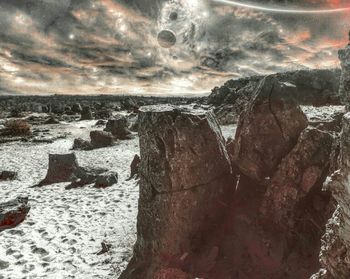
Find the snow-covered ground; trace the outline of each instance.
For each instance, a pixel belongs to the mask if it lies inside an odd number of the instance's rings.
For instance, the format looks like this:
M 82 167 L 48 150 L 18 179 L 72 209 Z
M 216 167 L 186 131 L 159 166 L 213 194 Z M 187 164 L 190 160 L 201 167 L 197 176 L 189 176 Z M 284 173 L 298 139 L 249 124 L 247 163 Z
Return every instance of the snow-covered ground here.
M 29 278 L 116 278 L 125 265 L 132 250 L 132 246 L 135 239 L 138 192 L 138 186 L 135 180 L 127 181 L 130 171 L 129 166 L 134 156 L 138 151 L 138 139 L 121 142 L 114 147 L 98 149 L 91 151 L 76 151 L 79 163 L 83 166 L 101 167 L 117 171 L 119 175 L 119 183 L 106 189 L 98 189 L 87 186 L 79 189 L 69 190 L 64 189 L 65 184 L 51 185 L 40 188 L 28 188 L 40 181 L 45 176 L 48 166 L 48 153 L 69 153 L 74 138 L 79 136 L 87 138 L 91 127 L 96 121 L 60 125 L 54 129 L 73 133 L 66 139 L 58 140 L 51 144 L 41 144 L 13 143 L 0 146 L 0 170 L 11 170 L 18 171 L 19 176 L 18 180 L 0 183 L 0 202 L 19 196 L 29 196 L 31 209 L 25 221 L 14 229 L 0 232 L 0 278 L 12 279 Z M 95 254 L 101 250 L 101 242 L 113 245 L 110 252 L 99 256 Z
M 127 181 L 130 173 L 130 164 L 135 154 L 139 153 L 138 139 L 120 142 L 113 147 L 98 149 L 91 151 L 76 151 L 80 166 L 100 167 L 119 172 L 119 183 L 105 189 L 97 189 L 90 186 L 71 190 L 64 190 L 65 183 L 47 186 L 40 188 L 29 188 L 44 178 L 48 167 L 48 153 L 69 153 L 73 143 L 74 138 L 81 137 L 87 139 L 96 121 L 82 121 L 57 125 L 34 126 L 38 129 L 49 129 L 54 134 L 71 133 L 67 138 L 58 140 L 51 144 L 36 144 L 19 142 L 0 145 L 0 170 L 13 170 L 19 173 L 18 180 L 5 182 L 0 182 L 0 203 L 19 196 L 28 196 L 30 201 L 31 209 L 25 221 L 14 229 L 4 231 L 0 233 L 0 279 L 43 278 L 57 279 L 62 278 L 92 279 L 96 278 L 113 279 L 117 278 L 126 265 L 132 252 L 132 247 L 136 238 L 136 226 L 138 191 L 138 185 L 136 180 Z M 101 242 L 112 244 L 112 248 L 108 253 L 101 255 L 95 254 L 101 250 Z M 223 126 L 224 137 L 233 136 L 235 128 L 231 126 Z

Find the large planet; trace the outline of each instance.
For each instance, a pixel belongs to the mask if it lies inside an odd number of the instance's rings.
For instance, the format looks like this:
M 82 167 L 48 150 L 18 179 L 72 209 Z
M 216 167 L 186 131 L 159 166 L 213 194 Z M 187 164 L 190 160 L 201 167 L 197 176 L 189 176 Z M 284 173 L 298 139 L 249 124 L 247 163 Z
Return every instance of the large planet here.
M 177 39 L 175 34 L 173 31 L 166 29 L 162 30 L 158 33 L 158 35 L 157 39 L 159 45 L 164 48 L 170 48 L 176 44 Z

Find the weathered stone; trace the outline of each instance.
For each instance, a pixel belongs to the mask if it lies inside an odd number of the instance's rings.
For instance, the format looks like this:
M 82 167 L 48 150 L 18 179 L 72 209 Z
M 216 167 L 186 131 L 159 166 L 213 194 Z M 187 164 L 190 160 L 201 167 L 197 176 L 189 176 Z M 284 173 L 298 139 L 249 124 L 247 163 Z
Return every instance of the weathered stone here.
M 43 123 L 45 124 L 60 124 L 60 121 L 56 118 L 52 116 Z
M 289 153 L 296 143 L 301 131 L 307 127 L 308 121 L 305 115 L 295 101 L 293 96 L 296 89 L 293 85 L 279 82 L 272 76 L 268 76 L 262 80 L 255 93 L 255 96 L 245 112 L 240 117 L 235 140 L 233 159 L 241 171 L 246 175 L 257 181 L 263 181 L 266 177 L 270 177 L 275 171 L 282 158 Z
M 28 204 L 28 198 L 18 198 L 14 200 L 13 200 L 3 203 L 0 204 L 0 232 L 4 230 L 13 228 L 15 227 L 22 222 L 23 222 L 30 209 L 30 207 Z
M 130 166 L 130 175 L 129 179 L 135 178 L 136 176 L 136 179 L 139 175 L 139 167 L 141 160 L 141 159 L 137 153 L 134 157 L 134 158 Z
M 75 113 L 80 113 L 82 112 L 82 108 L 80 104 L 79 103 L 75 103 L 74 105 L 73 103 L 71 110 Z
M 327 175 L 333 143 L 333 138 L 329 133 L 313 128 L 307 128 L 301 134 L 296 145 L 290 153 L 283 159 L 276 172 L 273 176 L 265 194 L 261 210 L 265 218 L 283 227 L 288 227 L 293 228 L 294 226 L 297 208 L 306 196 L 317 187 L 321 191 L 322 183 Z
M 78 163 L 76 157 L 74 153 L 68 154 L 49 154 L 49 166 L 47 174 L 45 178 L 37 186 L 42 186 L 52 184 L 64 182 L 68 182 L 73 181 L 76 177 L 75 173 L 79 168 Z
M 74 140 L 74 141 L 72 149 L 75 150 L 89 150 L 93 149 L 93 148 L 92 144 L 89 141 L 79 138 L 75 139 Z
M 325 184 L 325 189 L 331 191 L 333 196 L 338 203 L 338 206 L 332 217 L 328 222 L 324 236 L 322 238 L 322 243 L 320 255 L 320 259 L 325 275 L 324 277 L 316 277 L 320 274 L 316 274 L 313 278 L 320 278 L 343 279 L 350 278 L 350 195 L 349 187 L 350 181 L 349 179 L 350 175 L 350 113 L 348 113 L 344 116 L 343 123 L 343 127 L 340 139 L 340 158 L 339 162 L 340 170 L 335 171 L 327 180 Z
M 225 143 L 219 127 L 211 112 L 207 113 L 201 111 L 189 112 L 170 106 L 152 106 L 141 108 L 139 116 L 140 122 L 139 132 L 141 157 L 140 170 L 140 191 L 138 221 L 138 237 L 134 250 L 134 256 L 127 268 L 120 278 L 151 279 L 170 262 L 174 268 L 181 269 L 180 263 L 182 257 L 195 258 L 205 242 L 206 233 L 215 229 L 224 213 L 225 204 L 229 204 L 233 197 L 235 180 L 232 174 L 230 162 L 225 147 Z
M 108 132 L 100 131 L 91 131 L 90 134 L 91 141 L 91 145 L 95 148 L 102 148 L 112 146 L 114 143 L 114 139 L 112 134 Z
M 94 187 L 97 188 L 104 188 L 109 187 L 115 184 L 117 184 L 118 180 L 118 174 L 113 172 L 108 172 L 106 173 L 100 174 L 96 176 L 96 179 Z
M 111 132 L 113 136 L 117 139 L 121 140 L 132 139 L 133 137 L 131 132 L 128 128 L 128 122 L 125 116 L 120 116 L 117 118 L 108 120 L 107 124 L 106 125 L 105 131 L 110 132 Z

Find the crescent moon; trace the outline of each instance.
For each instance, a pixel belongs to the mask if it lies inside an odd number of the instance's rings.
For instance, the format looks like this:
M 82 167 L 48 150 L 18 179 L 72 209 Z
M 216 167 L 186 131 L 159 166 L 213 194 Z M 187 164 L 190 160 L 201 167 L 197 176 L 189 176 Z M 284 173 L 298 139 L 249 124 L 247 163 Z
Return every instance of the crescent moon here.
M 350 6 L 346 7 L 337 8 L 331 9 L 292 9 L 279 7 L 263 6 L 251 4 L 242 3 L 238 1 L 230 0 L 212 0 L 212 2 L 220 3 L 228 5 L 233 6 L 251 9 L 268 12 L 273 13 L 279 13 L 300 14 L 318 14 L 341 13 L 350 12 Z

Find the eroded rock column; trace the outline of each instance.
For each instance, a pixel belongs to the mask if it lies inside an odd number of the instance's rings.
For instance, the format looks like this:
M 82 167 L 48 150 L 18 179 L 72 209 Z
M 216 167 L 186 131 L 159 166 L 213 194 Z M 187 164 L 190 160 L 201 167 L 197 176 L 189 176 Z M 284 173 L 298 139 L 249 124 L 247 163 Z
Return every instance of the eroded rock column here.
M 340 61 L 342 70 L 341 73 L 339 92 L 340 97 L 343 104 L 346 106 L 346 107 L 348 111 L 350 107 L 350 44 L 343 49 L 339 50 L 338 54 Z
M 134 256 L 121 278 L 133 278 L 152 279 L 162 273 L 164 269 L 171 268 L 177 269 L 181 272 L 195 273 L 198 258 L 203 266 L 202 253 L 208 253 L 206 245 L 206 236 L 214 232 L 233 197 L 235 184 L 231 169 L 230 161 L 225 148 L 225 144 L 219 127 L 212 113 L 206 113 L 202 111 L 190 112 L 169 106 L 151 106 L 142 108 L 139 115 L 140 125 L 139 131 L 141 159 L 140 168 L 140 189 L 139 208 L 137 228 L 137 241 L 134 248 Z M 208 254 L 217 251 L 213 248 Z

